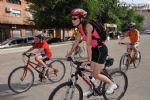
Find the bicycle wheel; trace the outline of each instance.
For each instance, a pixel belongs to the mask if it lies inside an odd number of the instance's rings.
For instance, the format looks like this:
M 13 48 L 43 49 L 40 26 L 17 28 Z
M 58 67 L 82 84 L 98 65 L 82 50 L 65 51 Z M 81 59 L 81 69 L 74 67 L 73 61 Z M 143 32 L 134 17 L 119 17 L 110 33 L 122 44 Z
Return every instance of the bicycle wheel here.
M 117 84 L 118 87 L 115 91 L 114 89 L 114 93 L 108 95 L 104 92 L 107 90 L 108 86 L 108 84 L 104 83 L 103 86 L 103 90 L 102 88 L 104 98 L 106 99 L 104 100 L 120 100 L 124 95 L 127 89 L 128 85 L 128 79 L 125 73 L 121 71 L 115 71 L 111 73 L 110 74 L 110 79 L 116 84 Z
M 79 57 L 85 57 L 85 48 L 84 47 L 80 47 L 78 53 Z
M 120 64 L 119 66 L 120 68 L 119 67 L 120 71 L 126 72 L 127 71 L 130 64 L 129 59 L 128 61 L 128 56 L 129 55 L 126 54 L 122 55 L 122 56 L 120 60 Z
M 137 51 L 134 56 L 135 60 L 133 62 L 134 67 L 136 68 L 140 65 L 141 59 L 141 55 L 140 51 Z
M 55 60 L 53 61 L 47 66 L 50 67 L 48 74 L 49 75 L 47 75 L 49 80 L 53 82 L 57 82 L 61 81 L 64 77 L 66 70 L 65 66 L 63 62 L 59 60 Z
M 52 92 L 49 97 L 49 100 L 83 100 L 83 93 L 81 87 L 77 84 L 76 83 L 74 87 L 71 83 L 72 82 L 65 82 L 61 84 L 55 88 Z
M 32 70 L 23 66 L 21 67 L 19 67 L 13 70 L 10 74 L 8 80 L 8 85 L 11 90 L 16 93 L 20 93 L 25 92 L 30 89 L 34 81 L 34 74 Z

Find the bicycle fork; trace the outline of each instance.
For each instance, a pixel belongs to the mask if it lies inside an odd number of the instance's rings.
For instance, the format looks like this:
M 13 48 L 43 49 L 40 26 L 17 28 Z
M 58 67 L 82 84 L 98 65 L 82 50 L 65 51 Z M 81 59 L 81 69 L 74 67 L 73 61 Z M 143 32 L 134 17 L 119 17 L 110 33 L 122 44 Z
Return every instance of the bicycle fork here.
M 22 77 L 20 79 L 21 81 L 25 81 L 24 80 L 27 74 L 27 68 L 24 68 Z
M 75 87 L 77 81 L 77 77 L 75 77 L 75 79 L 73 79 L 73 77 L 74 75 L 71 76 L 71 79 L 68 81 L 69 82 L 69 86 L 66 92 L 66 94 L 65 94 L 65 99 L 64 100 L 72 100 L 74 95 Z M 69 95 L 69 92 L 72 92 L 70 93 L 70 96 L 68 96 Z M 70 91 L 71 88 L 71 91 Z M 69 98 L 68 98 L 69 97 Z

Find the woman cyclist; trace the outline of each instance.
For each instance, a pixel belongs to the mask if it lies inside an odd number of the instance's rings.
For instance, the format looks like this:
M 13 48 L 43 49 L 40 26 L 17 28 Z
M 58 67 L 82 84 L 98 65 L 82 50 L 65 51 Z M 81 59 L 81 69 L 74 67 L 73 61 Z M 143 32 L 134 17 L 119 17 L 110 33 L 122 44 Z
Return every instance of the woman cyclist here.
M 78 35 L 75 42 L 72 46 L 71 50 L 69 52 L 66 56 L 67 57 L 71 56 L 74 50 L 75 50 L 79 43 L 81 38 L 86 41 L 87 47 L 87 49 L 88 61 L 83 63 L 82 65 L 85 65 L 91 63 L 92 68 L 93 72 L 93 75 L 95 79 L 101 80 L 109 84 L 109 86 L 107 90 L 106 91 L 107 94 L 111 94 L 117 87 L 118 86 L 114 83 L 108 78 L 104 75 L 100 73 L 100 71 L 104 65 L 106 58 L 108 54 L 108 50 L 106 46 L 105 42 L 103 42 L 99 44 L 96 40 L 91 37 L 94 37 L 99 39 L 101 38 L 95 28 L 90 24 L 88 19 L 87 18 L 87 12 L 85 10 L 78 8 L 71 10 L 72 20 L 72 22 L 73 26 L 78 28 L 78 29 L 81 34 L 78 34 Z M 90 95 L 93 91 L 90 90 L 86 92 L 82 95 L 86 96 Z

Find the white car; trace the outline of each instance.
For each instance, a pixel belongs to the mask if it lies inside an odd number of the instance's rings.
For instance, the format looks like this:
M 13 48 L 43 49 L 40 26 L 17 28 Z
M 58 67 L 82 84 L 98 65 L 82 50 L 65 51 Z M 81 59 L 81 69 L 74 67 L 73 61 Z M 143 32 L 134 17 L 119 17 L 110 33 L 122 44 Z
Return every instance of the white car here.
M 21 38 L 9 39 L 5 41 L 0 44 L 0 48 L 5 48 L 18 46 L 23 45 L 31 45 L 35 42 L 34 41 L 33 37 L 28 37 L 26 38 Z
M 0 48 L 5 48 L 12 47 L 17 45 L 16 40 L 10 39 L 8 40 L 7 40 L 3 42 L 2 43 L 1 45 L 0 43 Z
M 146 30 L 142 33 L 147 34 L 149 34 L 150 36 L 150 30 Z

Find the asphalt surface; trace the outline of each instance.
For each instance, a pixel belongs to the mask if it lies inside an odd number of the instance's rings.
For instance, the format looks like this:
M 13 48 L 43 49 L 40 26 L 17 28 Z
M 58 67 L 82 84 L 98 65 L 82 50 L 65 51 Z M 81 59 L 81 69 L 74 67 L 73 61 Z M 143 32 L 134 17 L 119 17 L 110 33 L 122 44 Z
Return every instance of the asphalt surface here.
M 38 80 L 37 73 L 35 73 L 35 82 L 31 89 L 28 91 L 24 93 L 18 94 L 13 93 L 8 87 L 8 77 L 10 73 L 13 69 L 23 65 L 21 53 L 28 48 L 24 47 L 21 47 L 23 48 L 16 48 L 4 50 L 0 50 L 0 100 L 47 100 L 50 94 L 55 87 L 61 83 L 68 80 L 68 79 L 70 75 L 70 67 L 68 62 L 64 61 L 64 62 L 66 66 L 66 73 L 64 78 L 61 82 L 55 83 L 45 83 L 47 84 L 42 83 L 38 83 Z M 150 36 L 148 35 L 144 35 L 142 36 L 141 37 L 141 43 L 139 49 L 140 50 L 142 55 L 142 59 L 141 63 L 139 67 L 135 69 L 132 69 L 132 65 L 131 67 L 127 73 L 126 73 L 128 77 L 129 85 L 126 93 L 122 99 L 123 100 L 149 100 L 150 96 L 150 65 L 150 44 L 149 46 Z M 118 68 L 119 66 L 119 61 L 121 57 L 122 54 L 126 51 L 126 47 L 122 45 L 118 45 L 118 41 L 116 40 L 111 40 L 107 43 L 109 50 L 109 55 L 115 59 L 114 66 L 113 64 L 112 68 Z M 66 43 L 62 45 L 51 46 L 51 49 L 53 53 L 53 58 L 64 58 L 67 52 L 71 47 L 70 43 Z M 83 87 L 83 91 L 87 90 L 86 89 L 86 87 L 84 83 L 82 83 L 79 79 L 79 84 Z M 89 99 L 85 97 L 84 100 L 104 100 L 100 98 L 96 98 L 92 97 L 91 99 Z

